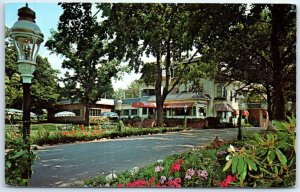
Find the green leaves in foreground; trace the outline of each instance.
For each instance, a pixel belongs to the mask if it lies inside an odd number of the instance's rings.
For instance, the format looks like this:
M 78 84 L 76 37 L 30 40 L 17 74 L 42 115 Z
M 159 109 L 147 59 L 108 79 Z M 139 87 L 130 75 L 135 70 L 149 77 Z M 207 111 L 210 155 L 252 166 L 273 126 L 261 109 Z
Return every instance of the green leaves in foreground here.
M 246 145 L 240 148 L 234 148 L 232 145 L 228 150 L 229 154 L 226 159 L 228 160 L 223 170 L 223 172 L 230 170 L 240 181 L 240 186 L 253 186 L 270 187 L 291 186 L 295 185 L 296 169 L 295 161 L 296 159 L 295 145 L 296 133 L 295 129 L 296 127 L 296 118 L 288 118 L 288 122 L 273 122 L 276 127 L 277 131 L 269 133 L 255 133 L 246 143 Z

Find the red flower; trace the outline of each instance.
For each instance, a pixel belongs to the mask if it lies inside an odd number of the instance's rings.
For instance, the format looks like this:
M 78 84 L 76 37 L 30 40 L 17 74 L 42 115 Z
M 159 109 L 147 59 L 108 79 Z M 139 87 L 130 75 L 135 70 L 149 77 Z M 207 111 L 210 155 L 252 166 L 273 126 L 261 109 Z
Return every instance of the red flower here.
M 229 185 L 231 182 L 235 182 L 237 180 L 235 176 L 228 175 L 225 180 L 224 179 L 221 183 L 220 181 L 220 185 L 219 183 L 220 187 L 229 187 Z
M 175 161 L 171 166 L 170 172 L 172 173 L 176 171 L 180 171 L 181 167 L 179 162 L 177 161 Z
M 176 178 L 173 180 L 169 179 L 167 183 L 166 183 L 168 187 L 181 187 L 181 178 Z
M 124 185 L 120 183 L 116 186 L 119 187 L 124 187 Z
M 147 184 L 147 186 L 152 186 L 152 183 L 157 179 L 155 178 L 150 178 Z

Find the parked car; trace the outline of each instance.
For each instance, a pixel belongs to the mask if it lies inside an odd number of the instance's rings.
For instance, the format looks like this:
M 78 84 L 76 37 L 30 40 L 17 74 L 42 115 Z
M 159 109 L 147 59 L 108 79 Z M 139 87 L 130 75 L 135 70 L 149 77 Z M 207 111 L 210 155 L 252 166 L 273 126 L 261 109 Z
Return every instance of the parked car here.
M 119 119 L 119 117 L 117 113 L 113 112 L 103 112 L 99 115 L 103 117 L 107 117 L 108 119 L 115 120 Z

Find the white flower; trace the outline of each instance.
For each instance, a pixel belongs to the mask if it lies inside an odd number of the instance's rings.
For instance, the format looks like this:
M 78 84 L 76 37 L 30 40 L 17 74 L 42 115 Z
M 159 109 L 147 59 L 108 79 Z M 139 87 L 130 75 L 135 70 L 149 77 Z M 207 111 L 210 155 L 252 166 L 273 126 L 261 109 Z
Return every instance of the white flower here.
M 163 161 L 164 160 L 161 159 L 157 160 L 157 163 L 163 163 Z
M 228 152 L 231 152 L 229 153 L 234 152 L 235 152 L 235 149 L 233 145 L 232 147 L 231 143 L 229 149 L 228 147 Z
M 226 157 L 226 161 L 229 161 L 231 159 L 231 155 L 227 155 Z

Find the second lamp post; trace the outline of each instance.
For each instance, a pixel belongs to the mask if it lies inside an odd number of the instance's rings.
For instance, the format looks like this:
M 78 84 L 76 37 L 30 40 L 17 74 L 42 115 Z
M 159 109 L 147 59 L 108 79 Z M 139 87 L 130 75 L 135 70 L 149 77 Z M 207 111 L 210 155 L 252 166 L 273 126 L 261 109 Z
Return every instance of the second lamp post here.
M 242 105 L 243 107 L 242 99 L 244 98 L 242 94 L 238 95 L 237 94 L 236 100 L 237 98 L 239 108 L 239 112 L 238 125 L 238 132 L 237 139 L 238 141 L 242 140 L 242 132 L 241 128 L 242 112 Z

